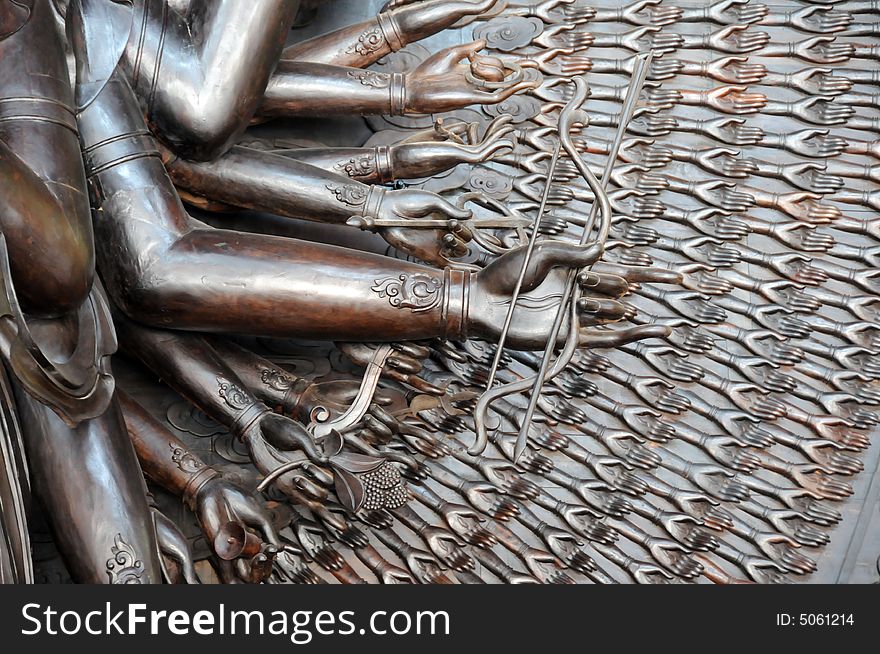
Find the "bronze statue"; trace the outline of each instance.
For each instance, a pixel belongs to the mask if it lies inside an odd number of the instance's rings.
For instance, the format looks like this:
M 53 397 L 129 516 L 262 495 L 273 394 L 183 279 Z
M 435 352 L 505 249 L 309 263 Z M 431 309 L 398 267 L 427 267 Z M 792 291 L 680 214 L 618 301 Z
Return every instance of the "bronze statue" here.
M 0 1 L 0 170 L 6 183 L 0 243 L 3 310 L 0 383 L 0 582 L 48 579 L 53 564 L 81 583 L 559 583 L 776 582 L 826 574 L 813 548 L 836 546 L 828 531 L 839 521 L 877 424 L 880 330 L 877 229 L 876 100 L 861 6 L 784 11 L 746 1 L 685 8 L 640 1 L 616 9 L 584 5 L 583 1 L 413 0 L 360 3 L 356 19 L 347 20 L 347 0 L 69 0 Z M 42 519 L 64 563 L 46 561 Z M 335 29 L 319 34 L 311 20 L 330 11 Z
M 95 583 L 161 582 L 162 576 L 154 527 L 140 468 L 127 439 L 119 407 L 113 399 L 114 384 L 108 361 L 116 346 L 108 305 L 94 276 L 94 249 L 86 183 L 77 142 L 76 107 L 69 82 L 62 37 L 57 31 L 50 2 L 16 3 L 3 6 L 3 37 L 0 41 L 0 90 L 3 119 L 0 123 L 0 144 L 5 209 L 2 230 L 4 324 L 2 346 L 4 362 L 10 372 L 34 493 L 41 505 L 71 574 L 79 581 Z M 47 269 L 34 268 L 34 253 L 55 263 Z M 29 62 L 27 66 L 10 65 L 11 61 Z

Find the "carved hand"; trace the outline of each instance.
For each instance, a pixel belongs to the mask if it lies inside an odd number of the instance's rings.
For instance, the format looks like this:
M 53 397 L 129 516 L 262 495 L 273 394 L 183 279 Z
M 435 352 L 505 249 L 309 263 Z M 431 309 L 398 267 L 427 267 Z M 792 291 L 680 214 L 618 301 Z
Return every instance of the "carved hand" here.
M 523 281 L 523 293 L 513 317 L 508 342 L 514 347 L 533 349 L 543 348 L 555 314 L 555 308 L 564 289 L 566 269 L 579 268 L 593 264 L 601 255 L 601 248 L 594 246 L 580 246 L 570 243 L 546 241 L 537 245 Z M 666 328 L 654 326 L 637 327 L 617 332 L 592 330 L 588 327 L 618 321 L 626 315 L 626 307 L 615 300 L 628 291 L 626 279 L 613 275 L 583 272 L 576 279 L 582 294 L 577 307 L 581 344 L 600 347 L 665 335 Z M 525 255 L 525 248 L 520 248 L 504 255 L 476 274 L 471 291 L 472 296 L 469 312 L 470 326 L 475 335 L 497 337 L 498 326 L 502 324 L 513 287 Z
M 405 109 L 407 113 L 428 114 L 455 110 L 471 104 L 498 104 L 515 93 L 536 86 L 537 82 L 527 80 L 505 83 L 506 69 L 501 61 L 493 57 L 481 57 L 476 54 L 485 46 L 485 41 L 476 41 L 472 43 L 447 48 L 426 59 L 416 68 L 405 75 Z M 470 64 L 460 63 L 465 59 L 470 59 Z

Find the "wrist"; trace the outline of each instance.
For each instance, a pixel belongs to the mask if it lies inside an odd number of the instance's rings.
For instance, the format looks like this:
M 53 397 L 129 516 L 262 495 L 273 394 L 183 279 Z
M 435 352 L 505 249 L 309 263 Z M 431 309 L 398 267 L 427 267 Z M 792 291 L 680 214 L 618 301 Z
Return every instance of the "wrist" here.
M 288 387 L 281 401 L 281 410 L 282 414 L 295 418 L 299 418 L 303 412 L 308 413 L 310 409 L 304 400 L 305 396 L 315 384 L 311 381 L 303 378 L 298 378 Z
M 466 340 L 471 327 L 474 323 L 471 313 L 471 284 L 474 273 L 468 271 L 447 267 L 444 271 L 444 294 L 441 318 L 444 339 Z
M 182 497 L 183 502 L 189 507 L 191 511 L 195 512 L 198 500 L 198 496 L 208 483 L 219 476 L 219 472 L 209 466 L 204 466 L 192 475 L 187 482 L 183 490 Z
M 265 403 L 242 393 L 233 398 L 237 401 L 234 405 L 227 401 L 228 405 L 237 410 L 230 424 L 230 431 L 238 438 L 244 442 L 248 441 L 251 437 L 261 418 L 265 415 L 272 412 Z
M 394 162 L 395 146 L 384 145 L 380 145 L 374 148 L 374 158 L 377 183 L 382 184 L 392 183 L 396 178 Z
M 361 215 L 366 218 L 378 218 L 381 214 L 382 208 L 386 198 L 387 189 L 378 184 L 370 185 L 366 199 L 362 206 Z
M 407 110 L 408 92 L 407 85 L 408 77 L 402 73 L 392 73 L 390 79 L 389 88 L 389 115 L 396 116 L 401 116 L 405 114 Z
M 396 52 L 400 50 L 409 43 L 398 19 L 399 11 L 392 10 L 377 14 L 378 24 L 387 45 L 392 52 Z

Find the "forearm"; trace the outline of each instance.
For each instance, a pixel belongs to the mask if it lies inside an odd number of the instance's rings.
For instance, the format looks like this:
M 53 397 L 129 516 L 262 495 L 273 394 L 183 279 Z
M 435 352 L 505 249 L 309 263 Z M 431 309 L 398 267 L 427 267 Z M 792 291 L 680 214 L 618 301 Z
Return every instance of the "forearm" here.
M 383 12 L 373 18 L 323 34 L 287 47 L 281 54 L 281 61 L 290 60 L 304 62 L 320 63 L 361 68 L 371 65 L 387 54 L 401 49 L 406 43 L 392 12 Z
M 349 217 L 377 209 L 382 190 L 319 167 L 285 156 L 236 146 L 220 158 L 210 162 L 194 162 L 182 159 L 172 159 L 165 164 L 173 183 L 192 194 L 239 207 L 307 220 L 344 224 Z
M 167 384 L 214 419 L 228 428 L 237 435 L 241 435 L 247 427 L 270 409 L 249 392 L 243 382 L 207 342 L 199 335 L 173 332 L 143 326 L 119 316 L 115 322 L 121 342 L 126 351 L 135 356 Z M 153 455 L 159 455 L 155 442 L 149 451 Z
M 313 38 L 288 47 L 282 53 L 282 60 L 293 60 L 341 65 L 362 68 L 374 63 L 389 53 L 398 51 L 408 44 L 425 38 L 452 26 L 464 15 L 479 13 L 494 3 L 483 0 L 469 6 L 465 3 L 446 0 L 429 0 L 381 12 L 376 17 Z
M 285 150 L 283 156 L 342 175 L 366 184 L 384 184 L 401 179 L 414 179 L 432 176 L 446 171 L 461 163 L 464 156 L 454 157 L 438 152 L 440 147 L 430 143 L 414 142 L 368 148 L 324 148 Z
M 139 404 L 123 391 L 117 390 L 117 397 L 124 416 L 126 428 L 135 449 L 143 471 L 148 478 L 173 494 L 184 499 L 194 495 L 200 485 L 217 474 L 214 470 L 189 450 L 185 444 L 162 425 Z
M 393 146 L 378 146 L 371 148 L 308 148 L 285 150 L 282 156 L 319 168 L 342 175 L 366 184 L 385 184 L 399 178 L 408 177 L 394 165 L 392 157 Z
M 462 273 L 439 270 L 386 257 L 292 239 L 208 228 L 187 216 L 173 188 L 124 79 L 114 76 L 88 108 L 79 113 L 79 126 L 96 209 L 102 216 L 95 228 L 103 281 L 118 306 L 128 315 L 145 324 L 195 330 L 362 341 L 414 339 L 463 335 L 466 318 L 465 299 L 470 277 Z M 421 294 L 412 295 L 416 283 Z M 359 206 L 366 207 L 366 197 L 350 213 Z
M 300 398 L 312 385 L 311 381 L 296 376 L 260 356 L 241 347 L 226 338 L 209 338 L 209 342 L 215 350 L 255 396 L 279 413 L 293 417 L 297 410 Z
M 406 110 L 406 76 L 400 73 L 390 74 L 347 67 L 295 61 L 281 61 L 266 88 L 259 114 L 266 117 L 299 115 L 312 116 L 343 115 L 373 115 L 380 114 L 403 115 Z
M 364 341 L 416 340 L 437 337 L 461 338 L 465 331 L 467 296 L 471 274 L 449 270 L 443 271 L 378 255 L 285 238 L 201 228 L 180 237 L 172 247 L 155 249 L 148 241 L 135 246 L 137 252 L 150 253 L 135 264 L 109 245 L 102 264 L 109 292 L 127 314 L 146 324 L 207 332 L 242 333 L 327 340 Z

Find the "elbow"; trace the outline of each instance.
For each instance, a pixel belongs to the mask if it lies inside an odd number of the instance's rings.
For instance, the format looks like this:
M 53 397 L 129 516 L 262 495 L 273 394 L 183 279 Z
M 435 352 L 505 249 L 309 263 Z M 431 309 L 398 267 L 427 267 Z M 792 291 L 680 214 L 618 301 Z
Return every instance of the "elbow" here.
M 231 99 L 212 94 L 169 113 L 166 120 L 154 120 L 160 136 L 165 139 L 178 155 L 194 161 L 207 161 L 215 159 L 228 150 L 249 123 L 255 107 L 243 107 Z
M 161 327 L 166 313 L 163 309 L 161 284 L 152 278 L 129 275 L 122 277 L 115 275 L 105 281 L 107 290 L 112 299 L 114 304 L 127 318 L 142 324 Z
M 88 298 L 92 288 L 94 273 L 94 261 L 89 247 L 73 248 L 62 256 L 54 257 L 52 263 L 37 270 L 31 264 L 20 270 L 12 261 L 13 276 L 23 310 L 32 317 L 47 318 L 55 318 L 78 310 Z M 38 273 L 38 278 L 33 277 Z
M 157 259 L 151 262 L 126 260 L 117 256 L 105 256 L 99 249 L 99 268 L 104 286 L 115 307 L 125 316 L 135 321 L 147 324 L 158 324 L 165 314 L 161 298 L 163 290 L 163 263 Z

